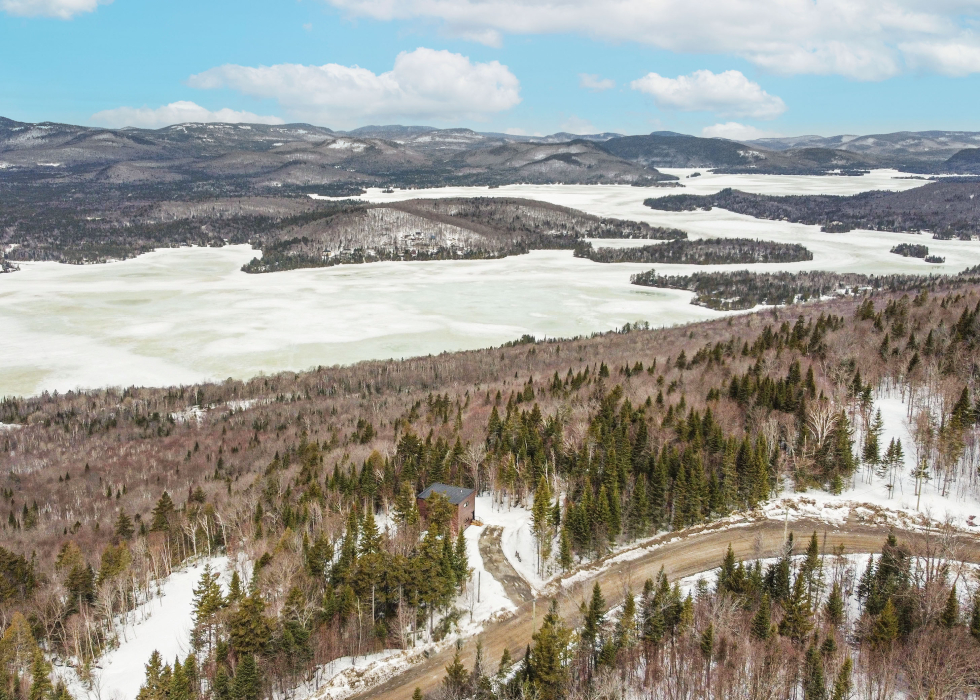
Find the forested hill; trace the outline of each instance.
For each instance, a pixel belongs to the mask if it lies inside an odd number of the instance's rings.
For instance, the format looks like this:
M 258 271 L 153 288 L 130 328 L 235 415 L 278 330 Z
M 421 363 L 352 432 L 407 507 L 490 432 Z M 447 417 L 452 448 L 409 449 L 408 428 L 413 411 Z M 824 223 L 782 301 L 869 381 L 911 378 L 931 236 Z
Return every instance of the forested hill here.
M 684 231 L 651 226 L 646 223 L 599 217 L 565 207 L 525 199 L 480 197 L 474 198 L 421 199 L 382 205 L 350 202 L 321 209 L 314 215 L 305 215 L 281 221 L 249 239 L 252 246 L 262 249 L 262 256 L 242 267 L 245 272 L 268 272 L 305 267 L 320 267 L 387 260 L 480 259 L 497 258 L 544 249 L 571 249 L 587 238 L 676 239 L 687 237 Z
M 689 211 L 717 207 L 759 218 L 822 226 L 827 231 L 844 232 L 857 228 L 918 233 L 927 232 L 938 238 L 962 238 L 968 240 L 980 234 L 980 181 L 940 181 L 902 192 L 873 191 L 850 196 L 812 195 L 776 196 L 752 194 L 728 188 L 713 195 L 673 195 L 645 200 L 645 205 L 655 209 L 669 211 Z
M 951 489 L 976 475 L 975 454 L 946 448 L 976 440 L 980 403 L 975 377 L 980 338 L 980 287 L 949 280 L 931 292 L 866 294 L 652 332 L 632 327 L 590 338 L 540 342 L 528 337 L 505 347 L 394 362 L 377 362 L 186 387 L 112 389 L 0 401 L 0 463 L 8 512 L 0 558 L 0 600 L 27 651 L 0 667 L 0 685 L 15 698 L 14 680 L 47 673 L 34 651 L 39 643 L 52 657 L 87 668 L 113 643 L 113 619 L 143 600 L 155 581 L 192 556 L 221 550 L 255 563 L 251 581 L 233 580 L 228 596 L 203 578 L 193 620 L 193 652 L 176 667 L 149 664 L 143 699 L 226 697 L 258 698 L 295 688 L 312 668 L 342 656 L 410 645 L 422 635 L 446 635 L 460 622 L 454 603 L 467 581 L 466 545 L 450 536 L 442 509 L 423 527 L 413 495 L 435 480 L 467 486 L 533 507 L 540 559 L 560 571 L 591 561 L 633 538 L 709 522 L 759 505 L 786 484 L 840 491 L 860 466 L 881 460 L 880 448 L 854 442 L 871 428 L 874 391 L 887 384 L 928 399 L 942 435 L 918 446 L 932 455 L 923 477 L 942 481 Z

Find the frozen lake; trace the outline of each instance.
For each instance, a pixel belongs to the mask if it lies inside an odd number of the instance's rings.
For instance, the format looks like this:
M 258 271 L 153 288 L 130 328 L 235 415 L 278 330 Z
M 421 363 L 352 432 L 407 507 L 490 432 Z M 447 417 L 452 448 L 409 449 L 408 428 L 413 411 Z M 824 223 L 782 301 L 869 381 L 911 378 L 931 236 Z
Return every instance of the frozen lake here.
M 44 391 L 115 385 L 159 385 L 239 377 L 370 359 L 397 358 L 495 345 L 524 335 L 566 337 L 615 328 L 637 320 L 666 325 L 715 317 L 720 314 L 689 304 L 689 293 L 631 286 L 628 277 L 650 265 L 603 265 L 573 258 L 570 251 L 539 251 L 502 260 L 367 264 L 256 275 L 244 275 L 239 268 L 256 254 L 245 245 L 219 249 L 167 249 L 108 265 L 72 266 L 49 263 L 24 264 L 20 272 L 0 276 L 0 395 L 27 395 Z M 829 269 L 870 273 L 955 271 L 980 262 L 980 244 L 956 241 L 942 242 L 896 233 L 858 232 L 822 235 L 816 227 L 761 221 L 720 211 L 671 214 L 642 207 L 645 197 L 684 192 L 710 193 L 728 185 L 757 192 L 849 194 L 870 189 L 906 189 L 923 183 L 881 170 L 864 177 L 705 176 L 684 179 L 685 190 L 602 186 L 526 186 L 400 191 L 386 195 L 374 190 L 365 197 L 373 201 L 429 196 L 479 195 L 522 196 L 570 206 L 603 215 L 637 219 L 687 229 L 694 237 L 743 236 L 805 243 L 816 257 L 808 263 L 754 266 L 760 269 Z M 920 240 L 948 260 L 945 265 L 931 265 L 887 253 L 896 242 Z M 665 274 L 690 273 L 694 266 L 656 266 Z M 671 171 L 684 177 L 694 171 Z

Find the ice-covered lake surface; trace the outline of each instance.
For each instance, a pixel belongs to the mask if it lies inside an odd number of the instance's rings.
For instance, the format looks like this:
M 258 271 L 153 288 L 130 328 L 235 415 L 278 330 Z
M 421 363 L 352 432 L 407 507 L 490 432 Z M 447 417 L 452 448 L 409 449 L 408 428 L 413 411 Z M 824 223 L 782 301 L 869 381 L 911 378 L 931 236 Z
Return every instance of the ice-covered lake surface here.
M 689 304 L 689 293 L 630 286 L 629 275 L 651 268 L 640 264 L 603 265 L 572 257 L 571 251 L 538 251 L 501 260 L 379 263 L 246 276 L 239 268 L 257 254 L 245 245 L 216 249 L 167 249 L 107 265 L 73 266 L 50 263 L 24 263 L 20 272 L 0 276 L 0 395 L 29 395 L 43 391 L 121 385 L 166 385 L 376 359 L 397 358 L 496 345 L 523 335 L 565 337 L 612 329 L 637 320 L 666 325 L 711 318 L 720 314 Z M 806 263 L 749 266 L 764 270 L 825 269 L 871 273 L 902 272 L 954 272 L 980 262 L 980 244 L 956 241 L 941 242 L 901 233 L 859 232 L 824 234 L 816 227 L 757 220 L 723 211 L 678 213 L 656 212 L 642 205 L 644 198 L 681 192 L 710 193 L 729 186 L 757 192 L 850 194 L 871 189 L 907 189 L 924 183 L 886 170 L 859 177 L 808 177 L 705 175 L 689 179 L 690 170 L 677 170 L 685 189 L 638 188 L 622 186 L 521 186 L 398 191 L 388 195 L 372 189 L 364 199 L 380 201 L 427 196 L 521 196 L 579 208 L 593 213 L 683 228 L 694 237 L 740 236 L 805 243 L 816 258 Z M 888 253 L 896 242 L 920 240 L 948 261 L 941 266 Z M 690 274 L 694 266 L 660 265 L 664 274 Z

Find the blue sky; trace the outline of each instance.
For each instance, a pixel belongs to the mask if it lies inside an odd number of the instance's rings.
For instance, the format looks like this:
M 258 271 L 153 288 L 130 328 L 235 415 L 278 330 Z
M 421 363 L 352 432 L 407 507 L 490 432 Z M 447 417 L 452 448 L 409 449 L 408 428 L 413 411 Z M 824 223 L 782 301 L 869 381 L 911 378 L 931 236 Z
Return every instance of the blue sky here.
M 338 129 L 378 123 L 408 123 L 530 133 L 613 131 L 638 134 L 663 129 L 698 134 L 733 136 L 862 133 L 933 129 L 980 130 L 980 39 L 973 32 L 980 8 L 971 1 L 869 0 L 516 0 L 218 0 L 190 2 L 183 0 L 0 0 L 0 115 L 20 120 L 153 127 L 184 120 L 305 121 Z

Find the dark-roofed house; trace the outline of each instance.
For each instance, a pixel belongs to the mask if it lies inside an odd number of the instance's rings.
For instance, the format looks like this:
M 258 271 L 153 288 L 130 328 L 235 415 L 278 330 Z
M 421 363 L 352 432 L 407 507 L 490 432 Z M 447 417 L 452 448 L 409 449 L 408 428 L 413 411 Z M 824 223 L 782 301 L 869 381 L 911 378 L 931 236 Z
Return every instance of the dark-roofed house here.
M 466 527 L 475 519 L 475 503 L 476 495 L 473 489 L 459 487 L 435 482 L 418 495 L 417 499 L 418 509 L 423 519 L 427 517 L 426 507 L 428 499 L 435 493 L 439 493 L 446 497 L 455 510 L 451 521 L 451 527 L 454 533 Z

